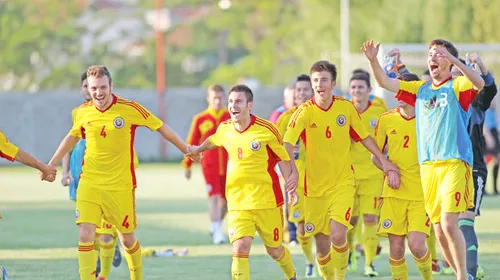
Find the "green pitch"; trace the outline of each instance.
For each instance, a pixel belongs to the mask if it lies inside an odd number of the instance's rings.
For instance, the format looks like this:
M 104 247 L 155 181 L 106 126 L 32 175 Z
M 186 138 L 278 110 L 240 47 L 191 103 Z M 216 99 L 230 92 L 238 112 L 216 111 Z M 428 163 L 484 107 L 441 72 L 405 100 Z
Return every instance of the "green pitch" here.
M 189 255 L 185 257 L 157 258 L 143 258 L 144 279 L 198 279 L 217 280 L 230 278 L 231 249 L 230 245 L 214 246 L 208 233 L 209 224 L 206 212 L 206 199 L 205 190 L 200 171 L 195 167 L 193 179 L 186 181 L 183 176 L 183 171 L 178 164 L 152 165 L 142 164 L 138 170 L 137 208 L 139 223 L 136 235 L 143 247 L 164 248 L 189 248 Z M 26 168 L 0 168 L 0 251 L 0 264 L 8 269 L 9 275 L 13 280 L 31 279 L 78 279 L 77 250 L 77 228 L 74 224 L 73 202 L 69 201 L 67 189 L 61 186 L 59 181 L 52 183 L 40 182 L 36 171 Z M 486 279 L 498 279 L 500 272 L 500 224 L 498 220 L 500 213 L 500 197 L 484 197 L 482 216 L 477 221 L 480 256 L 480 262 L 486 272 Z M 281 271 L 271 258 L 266 255 L 260 240 L 256 239 L 250 258 L 252 279 L 283 279 Z M 382 239 L 383 256 L 374 263 L 380 274 L 379 279 L 390 279 L 387 253 L 388 249 L 387 241 Z M 298 273 L 299 279 L 304 279 L 304 260 L 299 247 L 291 247 Z M 120 267 L 111 269 L 110 279 L 128 279 L 128 267 L 124 261 Z M 420 279 L 411 255 L 406 254 L 410 270 L 411 279 Z M 362 275 L 362 259 L 359 259 L 357 273 L 348 275 L 347 279 L 365 279 Z M 455 279 L 450 276 L 440 276 L 434 279 Z

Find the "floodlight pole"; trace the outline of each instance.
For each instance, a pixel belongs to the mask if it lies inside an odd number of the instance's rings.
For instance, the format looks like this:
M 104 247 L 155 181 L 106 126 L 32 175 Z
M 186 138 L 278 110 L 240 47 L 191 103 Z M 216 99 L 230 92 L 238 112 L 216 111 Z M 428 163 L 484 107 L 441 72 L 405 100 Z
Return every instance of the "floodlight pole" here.
M 349 72 L 350 54 L 349 45 L 350 47 L 349 20 L 349 0 L 341 0 L 340 3 L 340 50 L 341 60 L 340 79 L 341 85 L 343 89 L 347 89 L 349 80 Z
M 157 97 L 159 116 L 162 121 L 166 122 L 166 103 L 164 98 L 165 94 L 166 86 L 165 60 L 164 55 L 165 40 L 163 31 L 159 28 L 161 20 L 161 11 L 163 8 L 163 0 L 157 0 L 156 3 L 158 26 L 155 30 L 156 52 L 156 83 Z M 167 142 L 161 137 L 160 144 L 160 155 L 162 160 L 165 160 L 167 155 Z

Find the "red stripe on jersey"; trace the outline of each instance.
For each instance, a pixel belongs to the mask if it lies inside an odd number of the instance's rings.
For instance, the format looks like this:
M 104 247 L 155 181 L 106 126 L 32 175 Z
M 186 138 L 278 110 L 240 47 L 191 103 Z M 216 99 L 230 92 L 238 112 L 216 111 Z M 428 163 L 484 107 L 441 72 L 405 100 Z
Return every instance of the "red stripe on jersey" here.
M 120 100 L 116 103 L 120 104 L 127 105 L 135 109 L 146 119 L 148 118 L 150 114 L 141 106 L 138 104 L 134 102 L 127 101 L 121 100 Z
M 85 128 L 84 127 L 80 127 L 81 136 L 83 136 L 80 138 L 85 139 L 86 139 Z
M 299 137 L 301 139 L 304 146 L 305 149 L 306 147 L 306 135 L 305 130 L 303 130 Z M 307 196 L 307 177 L 305 174 L 304 179 L 304 195 Z M 305 173 L 306 175 L 307 171 L 307 169 Z
M 294 128 L 296 123 L 296 121 L 298 117 L 303 109 L 302 105 L 301 107 L 298 108 L 292 116 L 291 121 L 290 119 L 289 124 L 288 126 L 292 128 Z
M 459 93 L 459 102 L 463 110 L 466 112 L 468 111 L 470 105 L 477 95 L 478 93 L 477 91 L 473 89 L 468 89 L 470 90 L 463 91 Z
M 363 140 L 352 127 L 351 125 L 349 133 L 351 138 L 356 142 L 358 142 L 362 140 Z
M 278 175 L 275 171 L 275 167 L 279 159 L 279 158 L 272 150 L 267 144 L 266 147 L 268 155 L 268 166 L 267 170 L 271 178 L 272 182 L 272 187 L 273 191 L 276 201 L 276 206 L 280 206 L 284 204 L 284 199 L 281 188 Z
M 414 107 L 415 107 L 416 99 L 416 95 L 404 90 L 399 90 L 395 97 L 399 100 L 404 102 Z
M 255 123 L 268 129 L 276 136 L 276 138 L 281 145 L 283 144 L 283 141 L 280 134 L 274 126 L 273 126 L 269 123 L 264 122 L 258 119 L 257 119 Z
M 130 172 L 131 170 L 133 188 L 136 188 L 136 176 L 135 172 L 134 155 L 134 148 L 135 132 L 137 127 L 136 125 L 132 125 L 130 129 L 131 136 L 130 145 L 130 154 L 131 158 L 130 165 Z
M 9 161 L 13 162 L 15 159 L 5 154 L 0 151 L 0 157 L 4 158 Z

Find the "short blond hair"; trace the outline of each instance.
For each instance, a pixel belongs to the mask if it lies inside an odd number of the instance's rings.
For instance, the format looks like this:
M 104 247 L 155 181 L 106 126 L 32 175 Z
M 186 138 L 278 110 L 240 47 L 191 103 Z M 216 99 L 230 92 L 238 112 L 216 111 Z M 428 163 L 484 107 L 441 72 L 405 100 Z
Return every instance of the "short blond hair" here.
M 222 86 L 218 84 L 213 84 L 215 85 L 210 85 L 207 89 L 207 94 L 212 91 L 225 93 L 223 86 Z
M 90 66 L 87 70 L 87 78 L 90 77 L 94 77 L 99 78 L 105 76 L 108 78 L 110 85 L 112 81 L 111 73 L 110 75 L 110 73 L 106 66 L 100 65 L 92 65 L 94 66 Z

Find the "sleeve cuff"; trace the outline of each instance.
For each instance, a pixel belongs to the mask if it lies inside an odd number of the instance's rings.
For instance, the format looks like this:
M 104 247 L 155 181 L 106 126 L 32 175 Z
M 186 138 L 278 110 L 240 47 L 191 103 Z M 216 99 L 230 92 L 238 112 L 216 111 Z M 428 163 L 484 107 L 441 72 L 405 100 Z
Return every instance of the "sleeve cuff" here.
M 494 81 L 494 79 L 490 72 L 488 72 L 487 75 L 482 75 L 481 73 L 481 76 L 483 79 L 485 83 L 485 87 L 488 86 L 492 85 Z

